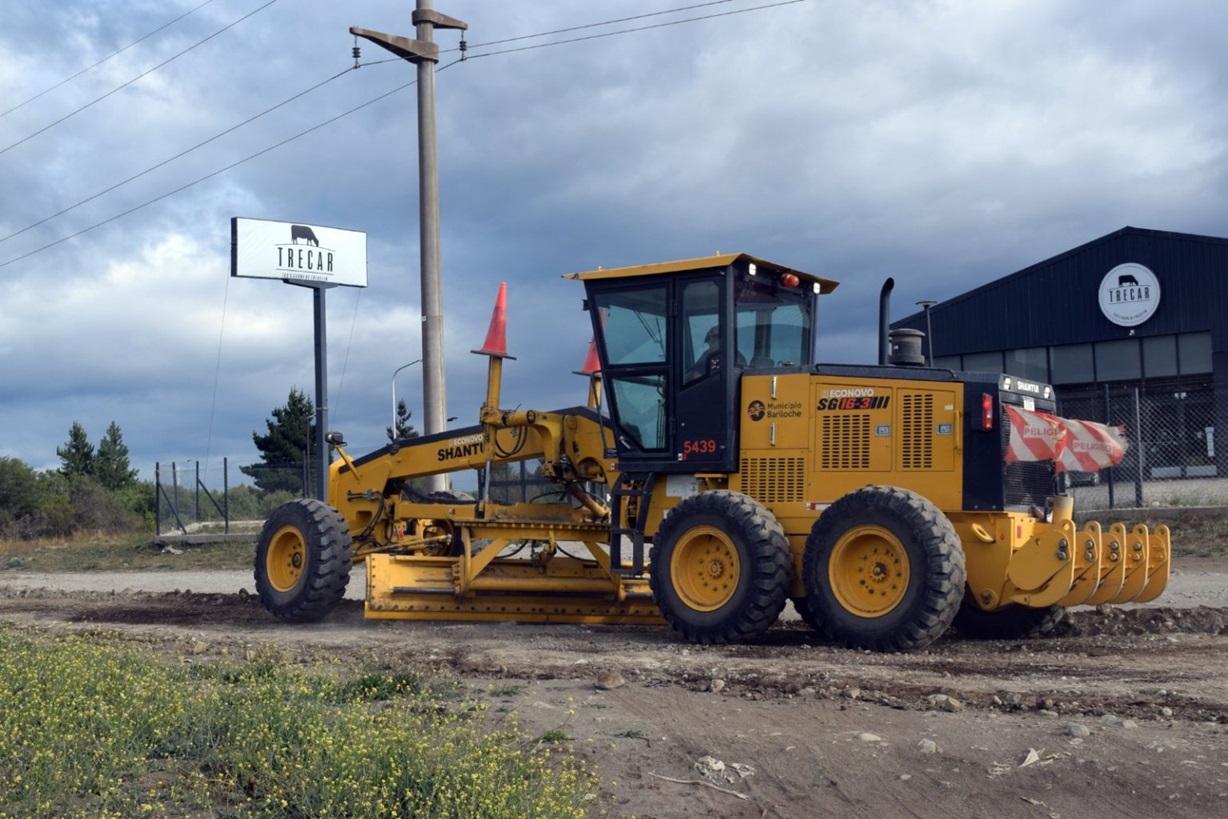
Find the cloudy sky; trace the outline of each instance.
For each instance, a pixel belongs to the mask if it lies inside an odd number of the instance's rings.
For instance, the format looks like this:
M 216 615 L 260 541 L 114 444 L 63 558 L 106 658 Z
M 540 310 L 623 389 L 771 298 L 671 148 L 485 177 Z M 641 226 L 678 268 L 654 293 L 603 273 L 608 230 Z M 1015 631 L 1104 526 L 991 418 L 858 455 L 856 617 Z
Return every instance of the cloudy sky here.
M 499 281 L 510 286 L 504 405 L 550 409 L 582 402 L 586 383 L 578 375 L 590 335 L 579 284 L 559 278 L 564 272 L 742 251 L 843 282 L 821 305 L 820 359 L 843 362 L 873 361 L 877 293 L 885 276 L 894 276 L 897 319 L 919 299 L 945 299 L 1125 226 L 1228 236 L 1228 51 L 1228 4 L 1218 0 L 807 0 L 787 4 L 766 0 L 437 0 L 435 9 L 468 22 L 469 59 L 456 65 L 458 32 L 438 32 L 443 52 L 437 82 L 448 415 L 472 424 L 484 393 L 485 358 L 478 358 Z M 313 393 L 312 297 L 307 288 L 229 276 L 229 219 L 238 216 L 350 228 L 368 233 L 369 286 L 328 291 L 330 428 L 342 430 L 357 453 L 382 445 L 394 369 L 421 356 L 415 88 L 372 101 L 414 80 L 415 68 L 364 41 L 358 70 L 353 70 L 351 25 L 412 36 L 412 0 L 0 0 L 0 448 L 0 453 L 45 470 L 77 420 L 95 442 L 115 420 L 143 477 L 152 480 L 154 462 L 200 463 L 216 485 L 223 456 L 234 466 L 259 460 L 250 438 L 294 387 Z M 396 380 L 421 429 L 421 370 L 414 365 Z

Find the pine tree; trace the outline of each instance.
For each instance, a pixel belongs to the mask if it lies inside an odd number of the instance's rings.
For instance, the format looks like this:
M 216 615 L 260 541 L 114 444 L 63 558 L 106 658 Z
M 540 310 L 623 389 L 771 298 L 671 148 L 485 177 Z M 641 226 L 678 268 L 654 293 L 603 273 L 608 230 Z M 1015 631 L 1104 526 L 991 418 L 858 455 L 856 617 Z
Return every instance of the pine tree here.
M 397 403 L 396 420 L 396 433 L 394 437 L 392 427 L 386 427 L 386 433 L 390 440 L 408 439 L 418 437 L 419 434 L 412 424 L 411 419 L 412 412 L 408 408 L 404 399 L 399 399 Z
M 253 442 L 261 454 L 262 463 L 239 467 L 241 471 L 252 478 L 258 487 L 265 492 L 284 491 L 302 494 L 306 486 L 311 486 L 311 452 L 315 431 L 313 402 L 300 389 L 291 388 L 286 405 L 273 410 L 271 419 L 266 421 L 267 434 L 253 433 Z
M 59 472 L 67 478 L 71 480 L 81 476 L 94 474 L 95 451 L 93 445 L 89 441 L 86 431 L 79 422 L 75 421 L 71 424 L 69 441 L 64 446 L 57 448 L 56 454 L 63 461 Z
M 128 488 L 136 482 L 138 471 L 130 467 L 128 447 L 124 444 L 120 429 L 116 423 L 112 421 L 105 435 L 98 445 L 94 463 L 93 473 L 105 489 L 118 490 Z

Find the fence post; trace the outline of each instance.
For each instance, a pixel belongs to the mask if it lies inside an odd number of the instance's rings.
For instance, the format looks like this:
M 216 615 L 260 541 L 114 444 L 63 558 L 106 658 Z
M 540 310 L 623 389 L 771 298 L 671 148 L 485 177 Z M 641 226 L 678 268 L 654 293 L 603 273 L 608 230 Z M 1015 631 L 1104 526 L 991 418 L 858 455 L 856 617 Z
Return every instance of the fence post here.
M 1115 491 L 1114 470 L 1110 469 L 1108 471 L 1108 505 L 1110 509 L 1115 508 Z M 1106 424 L 1111 424 L 1111 408 L 1110 389 L 1108 384 L 1104 384 L 1104 418 Z
M 155 462 L 155 536 L 160 536 L 161 532 L 161 493 L 160 470 L 160 462 Z
M 195 513 L 195 522 L 199 523 L 201 519 L 200 492 L 201 483 L 200 478 L 200 460 L 195 460 L 195 486 L 194 491 Z
M 179 480 L 178 475 L 177 462 L 172 462 L 173 497 L 173 504 L 176 516 L 181 524 L 181 519 L 179 515 L 180 500 L 179 499 Z
M 228 457 L 223 457 L 223 491 L 224 527 L 224 532 L 229 535 L 229 526 L 230 518 L 229 509 L 228 470 Z
M 1141 424 L 1141 415 L 1139 391 L 1137 386 L 1133 390 L 1134 404 L 1134 422 L 1138 437 L 1138 467 L 1135 488 L 1135 496 L 1136 508 L 1144 507 L 1143 486 L 1143 479 L 1145 472 L 1145 447 L 1143 443 L 1143 432 Z

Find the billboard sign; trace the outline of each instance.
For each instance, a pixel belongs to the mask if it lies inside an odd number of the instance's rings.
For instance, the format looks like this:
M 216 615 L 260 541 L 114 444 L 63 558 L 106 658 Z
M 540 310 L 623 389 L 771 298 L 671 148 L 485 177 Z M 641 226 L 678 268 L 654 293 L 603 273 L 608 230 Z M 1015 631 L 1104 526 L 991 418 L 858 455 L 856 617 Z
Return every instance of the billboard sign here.
M 367 283 L 366 233 L 331 227 L 233 217 L 232 225 L 231 275 L 235 277 L 268 278 L 309 285 L 366 287 Z

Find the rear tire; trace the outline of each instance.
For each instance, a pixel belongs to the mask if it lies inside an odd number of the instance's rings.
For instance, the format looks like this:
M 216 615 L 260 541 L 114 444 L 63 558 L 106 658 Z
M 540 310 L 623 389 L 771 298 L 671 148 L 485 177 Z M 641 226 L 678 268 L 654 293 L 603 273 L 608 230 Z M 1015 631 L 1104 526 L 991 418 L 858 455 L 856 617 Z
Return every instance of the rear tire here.
M 650 583 L 658 606 L 670 626 L 687 641 L 704 644 L 738 642 L 756 639 L 775 623 L 786 602 L 791 583 L 792 563 L 790 548 L 781 525 L 763 505 L 743 494 L 717 489 L 686 498 L 669 512 L 653 540 Z
M 806 596 L 790 598 L 795 610 L 803 622 L 816 631 L 823 631 L 822 627 L 810 607 Z
M 255 584 L 262 603 L 272 614 L 287 622 L 309 622 L 318 620 L 330 612 L 344 596 L 350 573 L 352 552 L 350 535 L 344 520 L 338 512 L 319 500 L 303 499 L 282 504 L 266 521 L 258 541 L 254 570 Z
M 962 545 L 948 518 L 933 503 L 912 491 L 888 486 L 868 486 L 837 499 L 816 521 L 808 538 L 803 559 L 803 573 L 809 608 L 825 633 L 847 647 L 891 652 L 922 648 L 937 639 L 950 626 L 964 592 L 966 575 Z
M 974 639 L 996 639 L 1009 640 L 1039 637 L 1052 631 L 1065 617 L 1066 609 L 1057 605 L 1043 608 L 1034 608 L 1018 605 L 1013 605 L 992 611 L 987 611 L 966 600 L 961 605 L 953 621 L 954 628 L 963 636 Z

